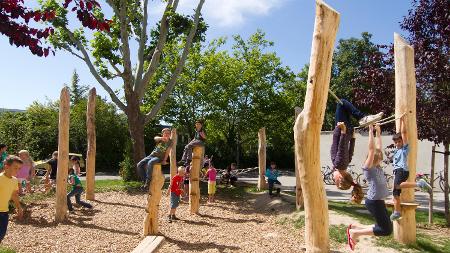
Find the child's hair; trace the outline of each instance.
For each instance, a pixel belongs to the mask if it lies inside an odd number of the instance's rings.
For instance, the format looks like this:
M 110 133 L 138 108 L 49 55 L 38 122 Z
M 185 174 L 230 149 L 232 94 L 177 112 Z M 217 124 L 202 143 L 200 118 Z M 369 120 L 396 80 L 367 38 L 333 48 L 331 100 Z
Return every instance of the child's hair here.
M 161 133 L 164 134 L 164 132 L 168 131 L 170 134 L 171 130 L 170 128 L 165 128 L 163 129 L 162 129 Z
M 72 156 L 70 159 L 71 161 L 76 162 L 79 164 L 80 158 L 77 156 Z
M 276 165 L 276 162 L 275 161 L 271 161 L 270 165 Z
M 350 189 L 350 187 L 354 185 L 353 179 L 351 175 L 349 173 L 345 173 L 339 185 L 337 185 L 338 188 L 342 190 L 346 190 Z
M 357 184 L 354 184 L 351 194 L 352 196 L 352 202 L 358 204 L 360 204 L 362 201 L 364 197 L 364 193 L 362 188 L 361 185 Z
M 53 159 L 54 158 L 57 158 L 58 156 L 58 151 L 54 151 L 52 154 Z
M 68 174 L 70 175 L 71 174 L 75 174 L 75 170 L 73 168 L 69 168 Z
M 13 155 L 9 155 L 4 161 L 4 164 L 9 166 L 13 164 L 14 163 L 24 164 L 23 163 L 23 161 L 18 157 Z
M 393 141 L 397 140 L 401 140 L 402 138 L 402 137 L 401 133 L 395 133 L 392 138 L 392 140 L 395 140 Z
M 203 121 L 200 119 L 198 119 L 198 121 L 197 119 L 195 123 L 199 123 L 199 124 L 203 125 Z
M 382 153 L 381 149 L 375 149 L 375 151 L 373 161 L 373 165 L 379 165 L 383 160 L 383 151 Z
M 236 168 L 237 164 L 235 163 L 231 163 L 231 166 L 235 166 Z
M 22 162 L 32 163 L 34 162 L 29 153 L 27 150 L 20 150 L 18 153 L 19 157 L 21 154 L 26 154 L 28 158 L 28 161 L 23 161 L 22 159 Z
M 6 147 L 7 147 L 7 145 L 3 143 L 0 144 L 0 149 L 2 149 Z
M 179 172 L 185 172 L 186 170 L 187 169 L 183 166 L 179 166 L 177 170 Z

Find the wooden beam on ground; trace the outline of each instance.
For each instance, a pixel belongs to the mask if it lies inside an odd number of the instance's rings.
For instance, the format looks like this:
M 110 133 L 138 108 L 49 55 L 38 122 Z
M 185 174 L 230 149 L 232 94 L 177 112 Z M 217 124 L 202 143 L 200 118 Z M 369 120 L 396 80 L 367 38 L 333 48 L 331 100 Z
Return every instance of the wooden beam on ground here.
M 176 154 L 177 136 L 177 130 L 176 128 L 172 128 L 171 133 L 172 147 L 170 153 L 170 178 L 172 179 L 177 173 L 177 167 Z
M 296 186 L 296 209 L 298 210 L 303 209 L 304 205 L 303 195 L 302 191 L 301 182 L 300 176 L 298 170 L 297 154 L 298 153 L 294 152 L 295 157 L 294 158 L 295 162 L 295 166 Z M 302 109 L 299 107 L 295 107 L 295 115 L 294 124 L 299 114 L 301 113 Z
M 196 146 L 193 148 L 193 152 L 192 165 L 190 173 L 189 192 L 189 196 L 190 212 L 193 214 L 198 214 L 199 212 L 200 197 L 199 178 L 199 174 L 204 153 L 204 147 L 202 146 Z
M 416 85 L 414 61 L 414 50 L 400 35 L 395 33 L 394 36 L 394 51 L 395 73 L 395 114 L 396 118 L 400 117 L 404 112 L 405 124 L 407 132 L 409 149 L 408 156 L 408 163 L 409 175 L 408 182 L 414 182 L 416 175 L 417 143 L 416 99 Z M 415 208 L 402 208 L 401 212 L 402 218 L 399 222 L 394 222 L 394 238 L 398 241 L 405 244 L 416 243 L 416 231 Z M 400 198 L 402 202 L 408 202 L 413 203 L 415 200 L 414 189 L 402 189 Z M 400 133 L 400 120 L 396 120 L 396 131 Z
M 323 122 L 325 112 L 331 74 L 331 68 L 334 45 L 339 22 L 339 13 L 321 1 L 316 1 L 316 15 L 309 69 L 306 95 L 303 110 L 297 118 L 294 128 L 295 148 L 296 156 L 304 200 L 305 220 L 305 234 L 306 252 L 313 253 L 318 253 L 329 252 L 329 220 L 328 207 L 325 189 L 321 178 L 320 155 L 320 134 Z
M 159 207 L 162 194 L 162 188 L 164 184 L 164 176 L 163 176 L 160 163 L 156 163 L 158 164 L 154 164 L 152 174 L 152 179 L 149 186 L 149 193 L 148 191 L 146 214 L 144 220 L 143 236 L 153 235 L 157 235 L 159 231 L 159 217 L 158 215 L 159 211 Z
M 86 123 L 87 127 L 87 149 L 86 172 L 86 192 L 85 196 L 87 200 L 95 200 L 95 192 L 94 194 L 95 186 L 95 173 L 96 151 L 96 133 L 95 120 L 96 98 L 96 89 L 92 88 L 89 92 L 88 100 L 86 117 L 87 117 Z
M 55 222 L 61 222 L 65 220 L 67 212 L 67 186 L 69 155 L 69 132 L 70 110 L 70 104 L 69 89 L 65 86 L 61 91 L 60 97 L 59 116 L 58 139 L 58 158 L 56 186 L 56 199 Z
M 164 243 L 164 239 L 166 239 L 162 236 L 146 236 L 140 243 L 132 252 L 133 253 L 149 253 L 156 252 L 159 247 Z
M 259 142 L 258 151 L 258 159 L 259 175 L 258 182 L 257 186 L 258 190 L 264 190 L 267 188 L 265 179 L 266 163 L 266 136 L 265 129 L 264 127 L 260 129 L 259 128 L 258 137 L 258 144 Z

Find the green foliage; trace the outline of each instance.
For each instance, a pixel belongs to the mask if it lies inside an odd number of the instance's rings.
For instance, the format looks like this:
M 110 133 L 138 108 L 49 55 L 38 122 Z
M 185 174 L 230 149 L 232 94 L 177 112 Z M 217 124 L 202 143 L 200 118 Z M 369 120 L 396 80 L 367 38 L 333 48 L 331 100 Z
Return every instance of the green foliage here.
M 16 253 L 16 252 L 15 250 L 4 246 L 0 246 L 0 253 Z
M 70 90 L 70 100 L 72 105 L 79 103 L 82 99 L 86 97 L 86 91 L 88 91 L 89 87 L 85 85 L 79 85 L 79 81 L 80 81 L 78 73 L 74 70 L 71 83 Z

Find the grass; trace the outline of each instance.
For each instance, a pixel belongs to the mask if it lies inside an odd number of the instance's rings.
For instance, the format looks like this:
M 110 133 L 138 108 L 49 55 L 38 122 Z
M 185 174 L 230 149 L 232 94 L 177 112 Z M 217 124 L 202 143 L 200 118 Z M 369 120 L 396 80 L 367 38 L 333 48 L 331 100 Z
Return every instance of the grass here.
M 12 249 L 2 246 L 0 246 L 0 253 L 16 253 L 16 251 Z
M 347 241 L 347 236 L 345 232 L 346 230 L 346 225 L 339 224 L 341 225 L 331 225 L 329 229 L 329 235 L 331 240 L 336 243 L 346 243 Z

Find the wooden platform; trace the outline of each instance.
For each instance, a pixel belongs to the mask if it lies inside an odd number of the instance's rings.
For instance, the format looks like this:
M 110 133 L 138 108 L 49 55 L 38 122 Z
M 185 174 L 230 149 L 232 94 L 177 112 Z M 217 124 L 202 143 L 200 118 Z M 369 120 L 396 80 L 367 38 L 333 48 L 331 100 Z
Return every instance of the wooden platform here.
M 402 202 L 401 205 L 401 207 L 412 208 L 416 208 L 420 205 L 418 203 L 404 202 Z M 391 201 L 387 201 L 385 202 L 386 206 L 393 207 L 394 205 L 395 204 Z
M 164 241 L 164 237 L 162 236 L 146 236 L 140 243 L 132 252 L 133 253 L 147 253 L 156 252 L 158 248 L 162 245 Z

